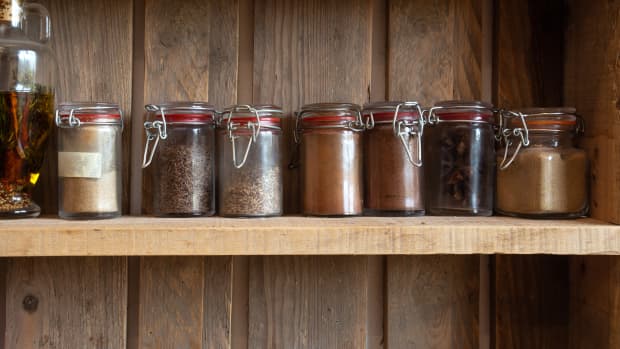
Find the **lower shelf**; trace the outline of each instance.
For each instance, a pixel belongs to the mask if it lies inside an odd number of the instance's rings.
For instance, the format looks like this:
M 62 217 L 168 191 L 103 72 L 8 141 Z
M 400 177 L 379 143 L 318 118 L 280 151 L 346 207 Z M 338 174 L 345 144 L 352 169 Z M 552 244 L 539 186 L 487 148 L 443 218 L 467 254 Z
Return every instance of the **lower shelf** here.
M 372 217 L 330 218 L 285 217 L 260 219 L 229 219 L 216 217 L 183 219 L 167 219 L 147 217 L 123 217 L 118 219 L 97 221 L 68 221 L 51 218 L 45 218 L 5 221 L 0 225 L 0 256 L 8 257 L 23 256 L 91 256 L 174 255 L 395 255 L 418 254 L 564 254 L 568 255 L 601 254 L 620 255 L 620 227 L 592 219 L 566 221 L 552 220 L 528 220 L 500 217 L 478 218 L 449 217 L 385 218 Z

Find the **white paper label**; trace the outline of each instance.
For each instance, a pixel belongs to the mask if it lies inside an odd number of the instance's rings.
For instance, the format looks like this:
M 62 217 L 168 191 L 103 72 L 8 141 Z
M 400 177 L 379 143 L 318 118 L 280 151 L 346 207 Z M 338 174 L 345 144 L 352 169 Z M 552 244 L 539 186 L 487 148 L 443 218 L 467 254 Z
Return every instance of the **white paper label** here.
M 102 178 L 102 153 L 78 152 L 58 152 L 58 169 L 59 177 L 95 178 Z

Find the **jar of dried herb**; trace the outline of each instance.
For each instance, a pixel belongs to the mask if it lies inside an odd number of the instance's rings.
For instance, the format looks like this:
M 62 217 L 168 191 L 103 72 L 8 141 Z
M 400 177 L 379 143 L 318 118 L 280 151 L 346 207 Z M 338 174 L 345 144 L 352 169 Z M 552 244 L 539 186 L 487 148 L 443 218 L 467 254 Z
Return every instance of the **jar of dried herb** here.
M 366 105 L 363 112 L 363 117 L 366 123 L 364 159 L 365 179 L 365 208 L 368 214 L 377 215 L 400 215 L 407 216 L 424 214 L 422 159 L 422 139 L 425 123 L 422 116 L 423 112 L 419 104 L 415 102 L 382 102 Z
M 492 216 L 495 181 L 495 148 L 497 124 L 492 105 L 476 101 L 444 101 L 436 104 L 428 113 L 428 121 L 430 125 L 426 130 L 424 155 L 426 159 L 425 172 L 427 187 L 427 213 L 433 215 Z
M 147 137 L 143 161 L 143 169 L 153 163 L 154 168 L 152 173 L 153 193 L 153 215 L 164 217 L 179 217 L 213 215 L 215 211 L 214 191 L 215 187 L 215 143 L 214 132 L 216 111 L 213 106 L 200 102 L 175 102 L 156 105 L 146 105 L 147 119 L 144 125 Z
M 283 113 L 282 108 L 271 105 L 237 105 L 225 109 L 221 116 L 217 133 L 218 159 L 218 182 L 219 212 L 220 216 L 237 217 L 255 217 L 278 216 L 283 213 L 283 184 L 281 167 L 282 157 L 282 135 L 281 120 Z
M 363 133 L 365 127 L 362 121 L 361 108 L 355 104 L 322 103 L 303 106 L 301 110 L 297 115 L 296 140 L 299 144 L 301 179 L 302 213 L 306 215 L 327 216 L 344 216 L 359 215 L 363 213 L 363 182 L 362 178 L 363 156 Z
M 574 108 L 537 108 L 503 112 L 502 148 L 498 155 L 496 208 L 499 214 L 530 218 L 573 218 L 585 216 L 588 211 L 589 191 L 588 176 L 589 168 L 587 155 L 585 151 L 575 146 L 576 136 L 583 131 L 583 120 L 575 114 Z
M 123 123 L 122 112 L 117 104 L 99 103 L 61 103 L 57 111 L 55 119 L 58 130 L 58 166 L 59 188 L 59 217 L 67 219 L 90 219 L 113 218 L 121 215 L 122 183 L 122 133 Z

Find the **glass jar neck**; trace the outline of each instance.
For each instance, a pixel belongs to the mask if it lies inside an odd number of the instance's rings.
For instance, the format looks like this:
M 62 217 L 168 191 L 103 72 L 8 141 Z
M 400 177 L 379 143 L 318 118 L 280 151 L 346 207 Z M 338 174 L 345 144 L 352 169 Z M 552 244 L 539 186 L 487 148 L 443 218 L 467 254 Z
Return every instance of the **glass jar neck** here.
M 575 133 L 570 131 L 562 132 L 548 132 L 530 131 L 529 136 L 530 146 L 534 145 L 552 147 L 573 147 L 575 144 Z

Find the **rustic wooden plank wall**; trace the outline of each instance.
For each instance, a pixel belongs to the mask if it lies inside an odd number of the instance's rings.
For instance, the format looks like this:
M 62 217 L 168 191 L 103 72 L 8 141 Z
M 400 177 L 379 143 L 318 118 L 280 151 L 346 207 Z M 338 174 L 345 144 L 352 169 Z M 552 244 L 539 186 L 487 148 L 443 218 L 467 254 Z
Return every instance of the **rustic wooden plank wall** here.
M 620 64 L 620 1 L 591 1 L 573 0 L 568 17 L 565 75 L 566 82 L 564 91 L 567 104 L 574 105 L 587 121 L 584 145 L 590 155 L 592 169 L 592 215 L 597 218 L 620 224 L 620 168 L 617 164 L 620 159 Z M 572 257 L 570 273 L 572 284 L 570 302 L 570 348 L 616 348 L 620 346 L 620 257 Z

